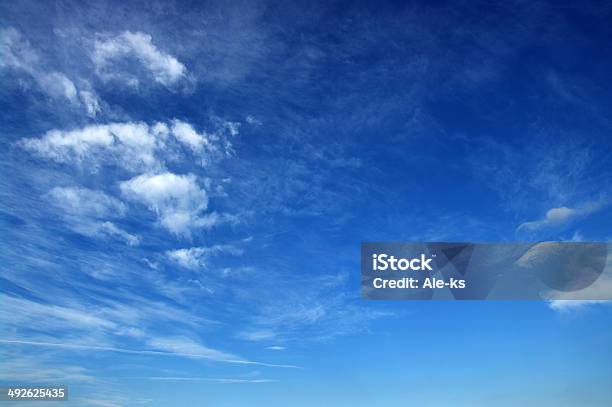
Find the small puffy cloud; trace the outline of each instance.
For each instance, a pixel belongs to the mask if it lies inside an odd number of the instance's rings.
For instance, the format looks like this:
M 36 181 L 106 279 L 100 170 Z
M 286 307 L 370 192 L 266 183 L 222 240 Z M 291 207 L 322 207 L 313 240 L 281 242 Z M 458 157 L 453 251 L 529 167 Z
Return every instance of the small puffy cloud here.
M 216 245 L 211 247 L 197 247 L 182 249 L 167 251 L 166 254 L 169 259 L 186 268 L 195 269 L 207 266 L 207 262 L 212 256 L 222 254 L 229 254 L 235 256 L 240 256 L 244 252 L 239 248 L 232 245 Z
M 181 175 L 166 172 L 159 174 L 143 174 L 121 183 L 120 188 L 123 195 L 128 199 L 142 203 L 157 214 L 159 222 L 162 226 L 174 234 L 190 236 L 190 229 L 199 228 L 207 228 L 213 226 L 221 220 L 216 214 L 201 215 L 208 207 L 208 196 L 204 189 L 200 188 L 193 174 Z
M 536 221 L 526 222 L 519 226 L 519 229 L 522 228 L 533 230 L 548 226 L 552 226 L 562 224 L 573 218 L 577 215 L 577 210 L 566 207 L 559 207 L 557 208 L 553 208 L 547 211 L 544 219 Z
M 576 208 L 570 208 L 565 206 L 553 208 L 547 211 L 543 219 L 521 223 L 517 229 L 517 231 L 525 230 L 528 231 L 535 231 L 550 227 L 561 226 L 579 217 L 588 215 L 595 212 L 603 207 L 603 202 L 591 202 Z
M 247 123 L 254 126 L 259 126 L 263 123 L 260 120 L 255 117 L 251 115 L 247 115 L 245 119 L 246 123 Z
M 267 347 L 266 348 L 266 349 L 271 350 L 277 350 L 275 351 L 285 350 L 286 348 L 282 346 L 269 346 Z
M 171 55 L 159 50 L 153 43 L 150 35 L 144 33 L 126 31 L 114 37 L 96 40 L 92 54 L 92 59 L 100 77 L 106 80 L 115 79 L 123 80 L 136 86 L 139 82 L 137 77 L 125 71 L 119 63 L 134 59 L 145 69 L 149 71 L 155 81 L 165 86 L 170 86 L 176 83 L 186 75 L 186 69 L 184 65 Z

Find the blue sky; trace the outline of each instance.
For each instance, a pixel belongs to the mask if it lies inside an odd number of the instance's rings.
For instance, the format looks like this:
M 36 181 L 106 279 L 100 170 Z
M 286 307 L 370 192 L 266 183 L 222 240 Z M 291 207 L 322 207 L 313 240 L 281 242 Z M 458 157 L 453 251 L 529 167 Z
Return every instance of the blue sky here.
M 2 383 L 69 384 L 72 406 L 270 405 L 577 406 L 608 406 L 612 397 L 612 313 L 608 303 L 558 302 L 375 302 L 359 299 L 359 244 L 363 241 L 465 241 L 498 242 L 554 240 L 608 241 L 611 235 L 612 73 L 612 6 L 605 2 L 518 2 L 496 4 L 467 2 L 358 3 L 216 2 L 0 2 L 0 216 L 1 222 L 0 379 Z

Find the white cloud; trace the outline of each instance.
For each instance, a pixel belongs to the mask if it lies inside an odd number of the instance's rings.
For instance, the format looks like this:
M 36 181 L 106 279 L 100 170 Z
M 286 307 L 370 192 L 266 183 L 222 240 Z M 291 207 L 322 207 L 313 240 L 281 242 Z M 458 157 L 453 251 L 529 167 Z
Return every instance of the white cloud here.
M 563 313 L 572 312 L 583 310 L 594 305 L 599 304 L 612 304 L 612 301 L 596 300 L 553 300 L 548 302 L 548 306 L 552 309 L 559 312 Z
M 157 214 L 160 225 L 175 234 L 189 236 L 192 229 L 207 229 L 222 223 L 237 223 L 237 217 L 228 214 L 211 212 L 203 214 L 208 206 L 208 195 L 205 189 L 199 186 L 195 175 L 176 175 L 166 170 L 166 164 L 183 158 L 179 145 L 186 146 L 196 157 L 195 165 L 205 165 L 222 154 L 231 155 L 231 144 L 226 138 L 229 131 L 219 124 L 215 133 L 197 133 L 191 124 L 178 120 L 172 120 L 169 125 L 159 121 L 150 125 L 142 122 L 132 122 L 91 125 L 67 131 L 52 130 L 37 138 L 24 138 L 18 144 L 38 156 L 60 163 L 76 165 L 96 172 L 107 166 L 115 166 L 139 175 L 120 183 L 122 195 L 133 201 L 141 202 Z M 122 214 L 126 210 L 121 202 L 104 194 L 84 189 L 56 188 L 48 194 L 74 220 L 89 218 L 90 222 L 80 222 L 77 231 L 85 235 L 118 237 L 133 245 L 138 243 L 138 238 L 120 229 L 110 222 L 92 224 L 91 220 L 106 217 L 103 213 Z
M 269 346 L 265 349 L 272 350 L 285 350 L 286 348 L 282 346 Z
M 525 230 L 530 231 L 536 231 L 545 228 L 563 225 L 579 217 L 588 215 L 600 209 L 604 206 L 604 202 L 600 201 L 596 202 L 589 202 L 577 208 L 561 207 L 553 208 L 547 211 L 544 218 L 539 220 L 526 222 L 522 223 L 517 229 L 517 231 Z
M 46 133 L 40 138 L 29 138 L 22 140 L 22 147 L 42 157 L 50 159 L 59 163 L 73 163 L 90 166 L 95 170 L 102 164 L 115 164 L 127 170 L 132 171 L 150 170 L 161 166 L 156 154 L 156 150 L 162 148 L 166 129 L 165 125 L 160 123 L 150 126 L 144 123 L 125 122 L 100 125 L 92 125 L 70 131 L 52 130 Z
M 573 218 L 577 215 L 577 210 L 566 207 L 559 207 L 557 208 L 553 208 L 548 211 L 547 212 L 544 219 L 535 221 L 526 222 L 520 225 L 518 229 L 536 230 L 545 227 L 559 225 L 564 223 Z
M 208 139 L 207 134 L 198 134 L 190 124 L 179 120 L 174 120 L 172 124 L 172 132 L 175 138 L 180 142 L 195 152 L 200 152 L 205 149 L 210 150 L 215 149 Z
M 177 153 L 171 146 L 178 144 L 186 146 L 196 156 L 196 164 L 205 165 L 215 158 L 232 154 L 232 146 L 225 136 L 229 130 L 220 129 L 214 133 L 197 133 L 191 124 L 178 120 L 173 120 L 169 125 L 162 122 L 156 122 L 150 125 L 142 122 L 127 122 L 91 125 L 71 130 L 51 130 L 39 138 L 26 138 L 20 141 L 23 147 L 39 156 L 60 163 L 76 164 L 89 167 L 94 173 L 102 165 L 114 164 L 130 172 L 159 171 L 165 168 L 166 162 L 177 158 Z M 95 103 L 91 101 L 91 109 L 96 110 Z
M 122 79 L 136 86 L 139 82 L 137 77 L 119 69 L 116 63 L 126 59 L 133 58 L 140 62 L 141 66 L 149 71 L 155 81 L 165 86 L 173 85 L 186 75 L 186 69 L 184 65 L 171 55 L 161 51 L 152 43 L 152 37 L 146 33 L 126 31 L 116 36 L 102 40 L 96 40 L 92 56 L 98 74 L 104 79 Z
M 166 253 L 169 258 L 185 268 L 196 269 L 200 267 L 205 265 L 203 258 L 202 260 L 203 254 L 199 251 L 204 249 L 202 248 L 193 248 L 189 249 L 182 249 L 171 251 L 167 251 Z
M 79 91 L 73 81 L 64 74 L 60 72 L 49 70 L 46 66 L 42 65 L 39 57 L 37 53 L 26 39 L 15 29 L 11 27 L 0 30 L 0 68 L 8 68 L 24 72 L 32 78 L 43 92 L 48 96 L 55 99 L 61 99 L 69 101 L 72 105 L 80 105 L 84 107 L 89 116 L 95 117 L 100 110 L 100 104 L 98 99 L 94 92 L 85 90 Z
M 54 98 L 64 98 L 73 103 L 78 103 L 77 92 L 75 84 L 63 74 L 58 72 L 52 72 L 47 74 L 36 73 L 34 76 L 42 90 L 50 96 Z
M 167 251 L 166 254 L 168 258 L 185 268 L 196 269 L 202 267 L 206 267 L 209 258 L 214 255 L 225 253 L 236 256 L 242 255 L 243 251 L 235 246 L 229 245 L 216 245 L 211 247 L 197 247 Z
M 180 175 L 167 172 L 159 174 L 143 174 L 121 183 L 120 188 L 124 196 L 131 200 L 140 202 L 147 205 L 149 209 L 155 212 L 161 225 L 172 233 L 179 235 L 189 235 L 192 228 L 207 228 L 217 223 L 218 219 L 211 220 L 208 215 L 202 215 L 203 211 L 207 209 L 208 203 L 208 197 L 205 191 L 197 184 L 194 174 Z

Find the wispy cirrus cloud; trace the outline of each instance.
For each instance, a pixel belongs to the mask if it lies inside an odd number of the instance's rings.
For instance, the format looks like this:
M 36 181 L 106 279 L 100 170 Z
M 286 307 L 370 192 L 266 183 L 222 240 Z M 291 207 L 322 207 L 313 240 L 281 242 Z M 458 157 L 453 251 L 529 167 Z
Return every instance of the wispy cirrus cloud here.
M 76 232 L 90 237 L 113 238 L 125 241 L 128 245 L 137 245 L 140 241 L 139 237 L 124 230 L 107 219 L 115 219 L 123 217 L 127 210 L 126 205 L 119 200 L 100 191 L 79 187 L 54 187 L 46 196 L 61 212 L 64 220 L 69 227 Z
M 0 69 L 12 69 L 24 73 L 34 80 L 42 92 L 52 99 L 68 101 L 70 104 L 82 106 L 90 117 L 95 117 L 101 110 L 101 103 L 97 94 L 90 86 L 80 88 L 62 72 L 47 70 L 39 54 L 19 31 L 12 27 L 0 29 Z
M 81 187 L 54 187 L 48 194 L 55 204 L 67 212 L 74 215 L 88 216 L 96 218 L 119 217 L 123 216 L 127 209 L 124 203 L 117 199 L 104 193 L 104 192 Z
M 187 308 L 177 306 L 165 301 L 147 299 L 138 295 L 125 293 L 114 299 L 111 292 L 105 289 L 99 290 L 88 284 L 80 283 L 77 278 L 73 283 L 83 295 L 77 297 L 66 293 L 60 300 L 54 292 L 39 292 L 44 299 L 37 300 L 8 295 L 0 295 L 0 320 L 5 334 L 1 343 L 5 345 L 34 347 L 44 349 L 59 349 L 83 352 L 109 352 L 130 355 L 170 356 L 244 365 L 278 366 L 241 357 L 235 354 L 206 346 L 194 338 L 179 335 L 178 333 L 195 332 L 205 326 L 214 326 L 213 322 L 205 320 L 201 315 Z M 37 288 L 26 285 L 20 290 Z
M 70 295 L 66 295 L 59 301 L 56 293 L 40 294 L 43 299 L 35 300 L 7 294 L 0 297 L 3 306 L 0 312 L 0 320 L 4 329 L 23 335 L 32 336 L 29 327 L 35 327 L 38 331 L 64 339 L 69 344 L 73 338 L 79 338 L 79 343 L 113 346 L 116 341 L 121 341 L 128 337 L 138 342 L 152 336 L 160 336 L 157 325 L 169 323 L 178 330 L 194 329 L 204 324 L 213 325 L 213 322 L 182 307 L 165 302 L 153 300 L 134 295 L 122 295 L 121 300 L 109 298 L 108 291 L 98 292 L 75 281 L 74 285 L 87 293 L 88 300 Z
M 0 344 L 20 346 L 20 345 L 27 346 L 55 348 L 72 350 L 109 352 L 139 355 L 164 356 L 171 356 L 198 359 L 202 359 L 211 360 L 217 362 L 244 365 L 250 365 L 296 369 L 300 366 L 268 363 L 244 359 L 236 357 L 234 360 L 233 355 L 211 350 L 207 348 L 199 346 L 198 349 L 204 353 L 192 353 L 180 351 L 181 348 L 174 341 L 177 339 L 173 338 L 168 347 L 168 343 L 165 339 L 158 348 L 167 350 L 135 349 L 130 349 L 105 346 L 87 345 L 83 345 L 75 343 L 64 343 L 46 342 L 17 339 L 0 339 Z M 184 350 L 192 351 L 196 350 L 190 341 L 188 347 Z M 230 356 L 227 359 L 221 356 Z
M 135 246 L 139 244 L 141 239 L 139 236 L 130 233 L 117 226 L 114 222 L 104 221 L 102 222 L 96 222 L 89 224 L 88 223 L 78 225 L 73 229 L 77 232 L 87 236 L 99 237 L 106 238 L 104 237 L 119 239 L 131 246 Z
M 59 329 L 72 327 L 74 329 L 86 330 L 94 328 L 99 329 L 116 329 L 118 325 L 116 322 L 94 312 L 87 312 L 79 307 L 72 307 L 55 303 L 45 303 L 16 297 L 9 295 L 1 295 L 2 307 L 0 313 L 0 317 L 5 327 L 12 327 L 17 328 L 31 326 L 37 320 L 41 320 L 45 321 L 45 326 L 55 329 Z
M 210 348 L 187 337 L 156 337 L 148 340 L 147 344 L 152 348 L 172 353 L 184 355 L 190 355 L 195 358 L 203 358 L 218 361 L 236 361 L 241 360 L 241 358 L 233 354 Z
M 233 245 L 215 245 L 210 247 L 196 247 L 172 250 L 166 252 L 167 257 L 183 267 L 191 269 L 205 268 L 210 257 L 221 254 L 228 254 L 234 256 L 242 256 L 243 250 Z
M 295 278 L 290 281 L 280 279 L 276 276 L 270 278 L 275 287 L 273 298 L 257 296 L 253 301 L 251 316 L 236 333 L 236 337 L 249 341 L 264 343 L 283 343 L 305 341 L 329 341 L 341 336 L 348 335 L 367 329 L 369 322 L 376 319 L 390 317 L 393 313 L 385 311 L 378 311 L 363 307 L 345 291 L 346 275 L 342 274 L 338 276 L 321 276 L 313 277 L 306 281 Z M 254 292 L 264 292 L 266 288 L 258 287 Z
M 187 377 L 165 376 L 155 376 L 149 378 L 149 380 L 156 381 L 179 382 L 208 382 L 224 384 L 254 383 L 272 383 L 279 381 L 276 379 L 266 379 L 262 378 L 256 379 L 234 378 L 201 377 Z
M 19 356 L 15 355 L 8 357 L 3 356 L 2 368 L 0 370 L 0 380 L 11 382 L 17 380 L 25 382 L 50 383 L 51 382 L 74 383 L 93 383 L 99 381 L 92 372 L 82 366 L 78 366 L 61 364 L 51 360 L 44 355 L 39 354 L 29 355 L 24 353 Z

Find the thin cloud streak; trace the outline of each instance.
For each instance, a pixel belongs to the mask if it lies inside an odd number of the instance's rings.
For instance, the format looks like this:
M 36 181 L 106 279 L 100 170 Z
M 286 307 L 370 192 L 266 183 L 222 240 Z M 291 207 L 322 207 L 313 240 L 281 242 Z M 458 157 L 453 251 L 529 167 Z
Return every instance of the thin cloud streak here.
M 170 356 L 204 359 L 220 362 L 233 364 L 254 365 L 268 367 L 300 369 L 301 367 L 293 365 L 274 364 L 240 359 L 212 359 L 208 356 L 195 354 L 176 352 L 169 352 L 150 350 L 139 350 L 100 346 L 83 345 L 73 344 L 64 344 L 48 342 L 44 342 L 20 340 L 8 340 L 0 339 L 0 344 L 17 345 L 25 345 L 69 349 L 95 351 L 111 352 L 128 354 L 145 355 Z
M 147 379 L 154 381 L 164 381 L 177 382 L 188 381 L 207 382 L 222 383 L 226 384 L 241 383 L 269 383 L 280 382 L 276 379 L 247 379 L 225 378 L 219 378 L 197 377 L 150 377 Z

